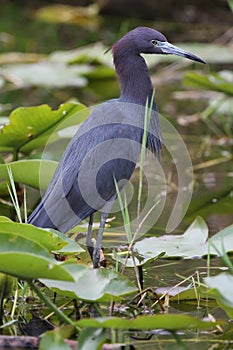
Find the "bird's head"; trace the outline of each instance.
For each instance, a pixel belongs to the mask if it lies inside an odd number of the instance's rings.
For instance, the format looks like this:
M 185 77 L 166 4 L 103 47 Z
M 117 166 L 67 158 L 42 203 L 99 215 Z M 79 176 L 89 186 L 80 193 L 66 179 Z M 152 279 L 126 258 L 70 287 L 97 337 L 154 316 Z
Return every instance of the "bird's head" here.
M 130 51 L 138 54 L 142 53 L 149 54 L 171 54 L 187 58 L 201 63 L 205 63 L 204 61 L 195 55 L 184 50 L 169 43 L 166 38 L 163 34 L 151 28 L 145 27 L 137 27 L 129 32 L 123 37 L 115 44 L 113 46 L 113 52 L 125 50 L 125 54 Z

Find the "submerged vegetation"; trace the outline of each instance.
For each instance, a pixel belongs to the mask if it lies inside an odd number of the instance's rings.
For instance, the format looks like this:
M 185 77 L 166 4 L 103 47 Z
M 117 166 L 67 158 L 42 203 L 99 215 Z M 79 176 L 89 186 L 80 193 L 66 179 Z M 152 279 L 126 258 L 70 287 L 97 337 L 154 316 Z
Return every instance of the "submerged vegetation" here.
M 175 234 L 165 235 L 165 227 L 177 194 L 177 174 L 169 155 L 164 151 L 162 163 L 164 168 L 167 199 L 161 216 L 145 237 L 135 240 L 141 225 L 150 213 L 141 218 L 135 232 L 130 225 L 133 216 L 138 218 L 145 202 L 143 188 L 145 188 L 143 170 L 150 163 L 142 152 L 139 170 L 136 170 L 133 181 L 135 188 L 134 203 L 128 205 L 124 193 L 119 195 L 119 213 L 109 220 L 105 234 L 107 269 L 92 270 L 83 240 L 88 225 L 84 222 L 65 236 L 58 231 L 40 229 L 27 224 L 27 214 L 33 208 L 48 185 L 62 152 L 77 128 L 89 114 L 89 109 L 85 106 L 114 96 L 118 92 L 110 54 L 102 55 L 106 48 L 101 42 L 75 49 L 49 53 L 6 53 L 0 54 L 2 103 L 1 107 L 0 164 L 0 328 L 2 335 L 43 335 L 40 344 L 40 349 L 49 349 L 52 343 L 57 350 L 77 348 L 77 343 L 68 343 L 67 339 L 77 340 L 79 349 L 100 349 L 103 343 L 120 344 L 138 349 L 154 349 L 156 345 L 163 349 L 186 349 L 199 344 L 203 349 L 212 346 L 219 349 L 232 349 L 233 326 L 230 321 L 233 317 L 233 269 L 231 255 L 233 250 L 232 121 L 232 49 L 230 45 L 208 44 L 195 44 L 195 51 L 210 64 L 204 73 L 199 73 L 194 66 L 184 69 L 176 64 L 173 57 L 157 57 L 148 61 L 153 73 L 154 65 L 167 66 L 157 78 L 161 88 L 160 99 L 162 113 L 166 115 L 172 110 L 177 117 L 171 120 L 183 137 L 192 158 L 194 177 L 194 193 L 188 210 Z M 182 76 L 183 88 L 170 94 L 165 78 L 168 70 L 174 82 Z M 98 25 L 95 7 L 83 17 L 82 25 Z M 191 51 L 190 44 L 185 43 L 185 48 Z M 163 104 L 163 89 L 165 97 L 166 105 Z M 46 12 L 41 11 L 37 16 L 41 16 Z M 73 97 L 79 96 L 81 103 Z M 180 116 L 180 110 L 187 115 Z

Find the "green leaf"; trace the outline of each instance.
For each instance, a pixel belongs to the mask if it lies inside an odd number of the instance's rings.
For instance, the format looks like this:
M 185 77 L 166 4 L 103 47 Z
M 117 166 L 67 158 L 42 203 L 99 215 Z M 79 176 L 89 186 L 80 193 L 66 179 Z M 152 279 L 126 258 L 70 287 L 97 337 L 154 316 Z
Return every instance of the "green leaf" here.
M 71 273 L 76 282 L 66 282 L 60 281 L 60 282 L 48 280 L 41 279 L 41 282 L 49 288 L 51 288 L 60 294 L 74 298 L 77 298 L 90 301 L 99 301 L 108 302 L 114 300 L 118 300 L 122 297 L 136 291 L 135 287 L 126 277 L 111 270 L 105 269 L 101 269 L 89 270 L 88 268 L 81 265 L 71 265 L 72 271 Z M 68 265 L 66 269 L 69 269 Z
M 39 350 L 71 350 L 71 347 L 66 343 L 64 338 L 67 337 L 71 336 L 71 335 L 73 331 L 73 327 L 71 326 L 67 326 L 63 327 L 56 328 L 52 331 L 48 331 L 42 335 L 40 343 Z
M 4 217 L 0 217 L 0 240 L 2 233 L 11 233 L 15 235 L 20 236 L 33 241 L 41 245 L 45 248 L 50 252 L 63 253 L 61 254 L 70 253 L 80 253 L 85 251 L 77 242 L 60 232 L 56 230 L 50 229 L 44 229 L 36 227 L 32 225 L 21 223 L 17 223 L 10 220 Z
M 161 258 L 165 253 L 163 252 L 156 256 L 151 257 L 149 256 L 140 256 L 140 254 L 136 255 L 133 259 L 132 256 L 129 256 L 128 258 L 128 253 L 127 251 L 125 252 L 121 252 L 119 253 L 115 252 L 110 256 L 114 259 L 113 260 L 120 262 L 123 266 L 129 267 L 142 266 L 146 264 L 146 263 L 150 263 L 155 260 Z
M 90 71 L 84 74 L 84 76 L 90 80 L 96 80 L 107 79 L 114 78 L 115 76 L 115 72 L 113 68 L 101 66 L 98 66 L 96 67 Z
M 233 275 L 232 275 L 227 272 L 222 272 L 216 276 L 206 277 L 204 280 L 208 287 L 217 291 L 211 291 L 214 293 L 210 293 L 217 296 L 222 302 L 223 303 L 231 307 L 233 312 L 233 302 L 232 298 L 233 282 Z
M 9 118 L 10 119 L 10 123 L 1 129 L 0 138 L 0 150 L 6 149 L 19 150 L 27 153 L 33 150 L 37 147 L 41 147 L 45 145 L 53 132 L 53 136 L 51 142 L 57 139 L 58 137 L 57 133 L 59 129 L 72 125 L 81 123 L 87 116 L 89 112 L 85 106 L 79 103 L 73 103 L 62 104 L 57 110 L 53 110 L 47 105 L 42 105 L 34 107 L 22 107 L 18 108 L 12 112 Z
M 84 328 L 80 333 L 78 340 L 78 350 L 100 350 L 102 349 L 102 345 L 107 342 L 107 339 L 106 330 L 101 328 L 93 328 L 87 327 L 89 328 Z
M 219 255 L 218 252 L 219 251 L 221 255 L 222 255 L 227 252 L 233 251 L 233 224 L 229 226 L 220 231 L 216 234 L 212 236 L 209 240 L 210 246 L 210 250 L 211 254 L 218 255 Z M 215 248 L 217 248 L 217 252 L 216 250 Z
M 189 72 L 185 74 L 184 83 L 197 87 L 204 89 L 206 89 L 225 93 L 229 95 L 233 95 L 233 87 L 232 82 L 228 82 L 224 77 L 219 74 L 213 73 L 215 74 L 205 75 L 194 72 Z
M 101 43 L 102 42 L 98 42 L 90 45 L 86 45 L 82 47 L 75 49 L 72 50 L 58 51 L 53 52 L 49 57 L 52 62 L 61 62 L 69 64 L 79 63 L 77 64 L 86 63 L 96 65 L 100 64 L 106 66 L 113 68 L 112 55 L 109 53 L 108 55 L 104 55 L 104 53 L 107 49 L 108 48 Z
M 11 222 L 13 221 L 9 218 L 4 216 L 0 216 L 0 222 Z
M 206 322 L 198 319 L 191 316 L 178 314 L 160 314 L 154 315 L 141 316 L 133 320 L 126 319 L 119 317 L 107 317 L 87 319 L 83 319 L 75 323 L 80 327 L 107 328 L 122 329 L 135 329 L 139 330 L 152 329 L 182 330 L 183 329 L 209 329 L 215 327 L 217 323 L 213 322 Z
M 197 256 L 201 256 L 207 254 L 208 250 L 207 240 L 208 236 L 208 228 L 206 224 L 202 218 L 198 217 L 194 221 L 188 228 L 183 235 L 165 235 L 158 237 L 154 237 L 146 238 L 140 241 L 135 243 L 134 249 L 141 255 L 145 258 L 155 257 L 164 252 L 165 252 L 164 257 L 182 257 L 189 258 Z
M 15 234 L 0 234 L 0 271 L 4 273 L 24 279 L 35 279 L 39 278 L 58 279 L 72 281 L 73 279 L 68 270 L 60 263 L 51 257 L 48 251 L 41 245 L 30 240 Z
M 32 241 L 44 247 L 49 251 L 55 251 L 60 249 L 67 244 L 67 238 L 63 239 L 62 235 L 60 236 L 54 233 L 28 224 L 18 223 L 10 221 L 0 221 L 0 241 L 3 234 L 11 234 L 15 236 L 19 236 Z
M 208 240 L 208 228 L 203 218 L 197 217 L 194 221 L 188 228 L 183 235 L 166 235 L 158 237 L 153 237 L 147 238 L 135 243 L 134 249 L 145 259 L 155 257 L 165 251 L 164 257 L 179 257 L 188 258 L 201 257 L 209 254 L 219 256 L 223 251 L 223 246 L 225 252 L 233 251 L 233 225 L 228 226 L 223 230 L 213 236 Z
M 20 183 L 27 185 L 42 191 L 46 190 L 48 186 L 56 168 L 58 163 L 54 161 L 49 160 L 33 159 L 28 160 L 21 160 L 5 164 L 0 164 L 0 178 L 3 180 L 9 180 L 8 167 L 10 167 L 12 171 L 14 181 Z
M 224 309 L 230 318 L 233 318 L 233 302 L 232 298 L 233 282 L 233 275 L 227 272 L 223 272 L 219 274 L 220 275 L 210 277 L 206 277 L 204 280 L 206 284 L 210 289 L 207 294 L 215 298 L 222 309 Z
M 2 299 L 8 298 L 11 294 L 16 283 L 16 279 L 9 275 L 3 274 L 5 273 L 0 273 L 0 303 L 2 303 Z
M 87 83 L 86 79 L 80 75 L 89 71 L 89 67 L 86 65 L 67 65 L 60 62 L 51 62 L 43 60 L 35 63 L 21 63 L 6 65 L 2 68 L 6 76 L 10 76 L 17 81 L 17 86 L 22 88 L 32 86 L 53 87 L 60 88 L 68 86 L 75 87 L 84 87 Z
M 64 254 L 79 253 L 85 252 L 85 250 L 73 239 L 56 230 L 47 228 L 49 229 L 46 230 L 53 233 L 57 236 L 60 237 L 65 244 L 60 248 L 58 249 L 56 249 L 56 253 Z

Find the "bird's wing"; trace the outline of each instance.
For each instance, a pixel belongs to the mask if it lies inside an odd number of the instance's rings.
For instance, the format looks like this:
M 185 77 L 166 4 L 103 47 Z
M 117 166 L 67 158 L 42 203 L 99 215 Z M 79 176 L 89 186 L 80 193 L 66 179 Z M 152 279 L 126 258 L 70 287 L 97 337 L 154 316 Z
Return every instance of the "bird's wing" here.
M 130 179 L 140 152 L 143 133 L 144 114 L 144 110 L 140 108 L 122 103 L 111 102 L 103 104 L 93 111 L 77 132 L 66 149 L 62 157 L 51 182 L 41 202 L 29 219 L 30 222 L 43 227 L 58 227 L 62 231 L 67 231 L 95 211 L 104 207 L 105 203 L 111 199 L 116 192 L 114 178 L 119 182 L 119 187 L 122 188 L 124 181 Z M 51 222 L 55 224 L 51 226 Z
M 95 166 L 100 167 L 100 164 L 112 159 L 127 157 L 136 163 L 138 154 L 139 148 L 135 146 L 134 141 L 140 146 L 143 132 L 144 107 L 126 103 L 120 103 L 116 101 L 111 101 L 98 106 L 91 114 L 88 119 L 84 122 L 68 146 L 61 160 L 55 179 L 56 180 L 57 175 L 62 176 L 63 180 L 63 193 L 65 197 L 71 189 L 79 172 L 80 168 L 85 163 L 87 173 L 92 171 Z M 88 169 L 88 158 L 90 167 Z M 124 138 L 124 142 L 120 141 Z

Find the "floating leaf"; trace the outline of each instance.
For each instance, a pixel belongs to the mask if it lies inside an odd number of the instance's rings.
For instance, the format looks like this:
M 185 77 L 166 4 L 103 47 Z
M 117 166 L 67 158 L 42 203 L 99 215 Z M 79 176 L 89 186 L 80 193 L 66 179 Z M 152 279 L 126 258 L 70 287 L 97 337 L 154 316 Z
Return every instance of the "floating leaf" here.
M 74 63 L 83 64 L 102 65 L 107 66 L 113 69 L 113 63 L 111 54 L 103 54 L 108 48 L 99 42 L 94 44 L 84 46 L 76 49 L 63 51 L 56 51 L 51 54 L 48 58 L 53 62 L 62 62 L 68 64 L 76 64 Z
M 47 286 L 47 287 L 51 288 L 60 294 L 68 296 L 73 298 L 77 298 L 90 301 L 101 301 L 105 302 L 115 300 L 117 300 L 121 297 L 136 291 L 135 287 L 126 277 L 111 270 L 105 269 L 98 269 L 90 270 L 82 265 L 72 266 L 72 275 L 76 282 L 72 282 L 54 281 L 41 279 L 41 282 Z
M 53 132 L 53 141 L 57 139 L 56 132 L 61 128 L 76 124 L 80 124 L 88 116 L 89 112 L 85 106 L 79 103 L 69 103 L 63 104 L 56 110 L 52 110 L 48 105 L 42 105 L 34 107 L 21 107 L 14 110 L 9 117 L 10 123 L 1 129 L 0 138 L 0 150 L 14 149 L 19 150 L 22 152 L 29 152 L 33 150 L 37 147 L 41 147 L 45 145 Z
M 45 278 L 58 279 L 72 281 L 73 279 L 68 270 L 60 263 L 51 257 L 48 251 L 42 245 L 18 235 L 7 233 L 1 233 L 0 238 L 0 271 L 4 273 L 24 279 L 30 279 Z
M 95 80 L 106 79 L 115 78 L 115 72 L 113 68 L 101 66 L 97 66 L 96 68 L 84 74 L 85 77 L 90 80 Z
M 220 231 L 216 234 L 212 236 L 209 240 L 210 246 L 210 253 L 215 255 L 219 255 L 219 253 L 222 255 L 227 252 L 229 252 L 233 251 L 233 224 L 229 226 Z
M 71 350 L 70 346 L 66 343 L 64 338 L 67 338 L 71 336 L 75 328 L 69 325 L 67 325 L 63 327 L 57 327 L 53 330 L 52 331 L 48 331 L 42 335 L 39 347 L 39 350 L 48 350 L 46 349 L 53 350 Z
M 232 292 L 233 288 L 233 275 L 227 272 L 223 272 L 215 276 L 213 276 L 204 278 L 205 283 L 206 283 L 209 288 L 217 290 L 217 295 L 221 297 L 222 302 L 233 308 Z
M 201 256 L 207 254 L 208 248 L 207 244 L 208 232 L 208 228 L 204 220 L 198 217 L 188 228 L 183 235 L 165 235 L 158 237 L 152 237 L 143 239 L 142 241 L 136 242 L 134 248 L 140 255 L 149 257 L 155 257 L 160 254 L 165 252 L 164 256 L 175 257 L 184 257 L 189 258 L 197 256 Z
M 78 340 L 78 350 L 92 350 L 101 349 L 103 344 L 107 341 L 107 337 L 106 330 L 101 328 L 95 328 L 87 327 L 89 328 L 84 328 L 80 333 Z
M 9 218 L 4 216 L 0 216 L 0 222 L 14 222 Z
M 216 276 L 206 277 L 204 280 L 206 284 L 210 289 L 207 294 L 215 298 L 219 304 L 227 313 L 230 318 L 233 318 L 233 302 L 232 298 L 233 282 L 233 275 L 227 272 L 223 272 Z
M 82 87 L 86 85 L 87 83 L 86 79 L 80 75 L 87 72 L 91 69 L 86 65 L 74 65 L 70 66 L 62 63 L 52 63 L 48 61 L 41 61 L 36 63 L 26 63 L 17 64 L 5 65 L 2 69 L 4 75 L 10 77 L 17 87 L 22 88 L 32 86 L 52 87 L 61 88 L 68 86 Z
M 42 246 L 49 251 L 55 251 L 60 249 L 67 244 L 66 241 L 54 233 L 28 224 L 18 223 L 11 221 L 5 221 L 1 220 L 0 223 L 0 241 L 3 234 L 11 234 L 15 237 L 17 236 L 24 237 L 25 239 L 33 241 L 33 242 Z
M 197 286 L 194 288 L 190 286 L 186 287 L 175 285 L 177 286 L 173 286 L 161 287 L 155 289 L 156 294 L 160 296 L 163 295 L 169 295 L 169 300 L 172 301 L 179 301 L 177 302 L 184 301 L 188 301 L 193 300 L 197 301 L 197 298 L 201 298 L 205 299 L 205 304 L 206 302 L 206 298 L 208 297 L 206 292 L 206 288 L 202 286 Z
M 28 63 L 37 62 L 42 59 L 46 59 L 47 56 L 44 54 L 38 53 L 34 53 L 12 52 L 6 52 L 0 54 L 0 64 L 3 65 L 7 64 L 7 65 L 11 64 L 20 63 Z
M 65 254 L 69 254 L 73 253 L 77 254 L 78 253 L 85 252 L 85 250 L 73 239 L 56 230 L 47 228 L 49 229 L 46 229 L 50 232 L 54 233 L 54 234 L 62 239 L 62 241 L 66 243 L 67 244 L 64 244 L 62 248 L 56 249 L 56 253 Z
M 126 319 L 118 317 L 107 317 L 87 319 L 83 319 L 77 322 L 77 325 L 81 327 L 105 328 L 124 329 L 134 329 L 138 330 L 153 329 L 179 330 L 184 329 L 209 329 L 215 327 L 217 323 L 213 322 L 206 322 L 198 319 L 191 316 L 176 314 L 161 314 L 157 315 L 152 315 L 142 316 L 137 318 L 133 320 Z
M 127 252 L 116 253 L 116 252 L 110 255 L 114 260 L 119 262 L 124 266 L 129 267 L 142 266 L 146 264 L 146 263 L 150 263 L 156 259 L 158 259 L 162 257 L 165 253 L 163 252 L 160 254 L 156 256 L 151 257 L 149 256 L 142 256 L 138 255 L 134 256 L 134 259 L 132 256 L 128 256 L 128 252 L 126 251 Z
M 145 258 L 148 257 L 155 257 L 163 252 L 165 257 L 178 257 L 189 258 L 200 257 L 209 254 L 218 256 L 224 251 L 226 252 L 233 251 L 233 224 L 227 227 L 207 240 L 208 236 L 208 228 L 204 220 L 199 217 L 194 220 L 194 221 L 188 228 L 183 235 L 163 235 L 165 236 L 147 238 L 135 243 L 134 249 Z
M 14 235 L 23 237 L 36 243 L 44 247 L 50 252 L 65 253 L 65 252 L 74 253 L 79 253 L 85 251 L 76 242 L 58 231 L 49 229 L 42 229 L 29 224 L 17 223 L 10 220 L 5 220 L 4 217 L 1 217 L 0 222 L 0 241 L 1 239 L 1 234 L 9 233 Z

